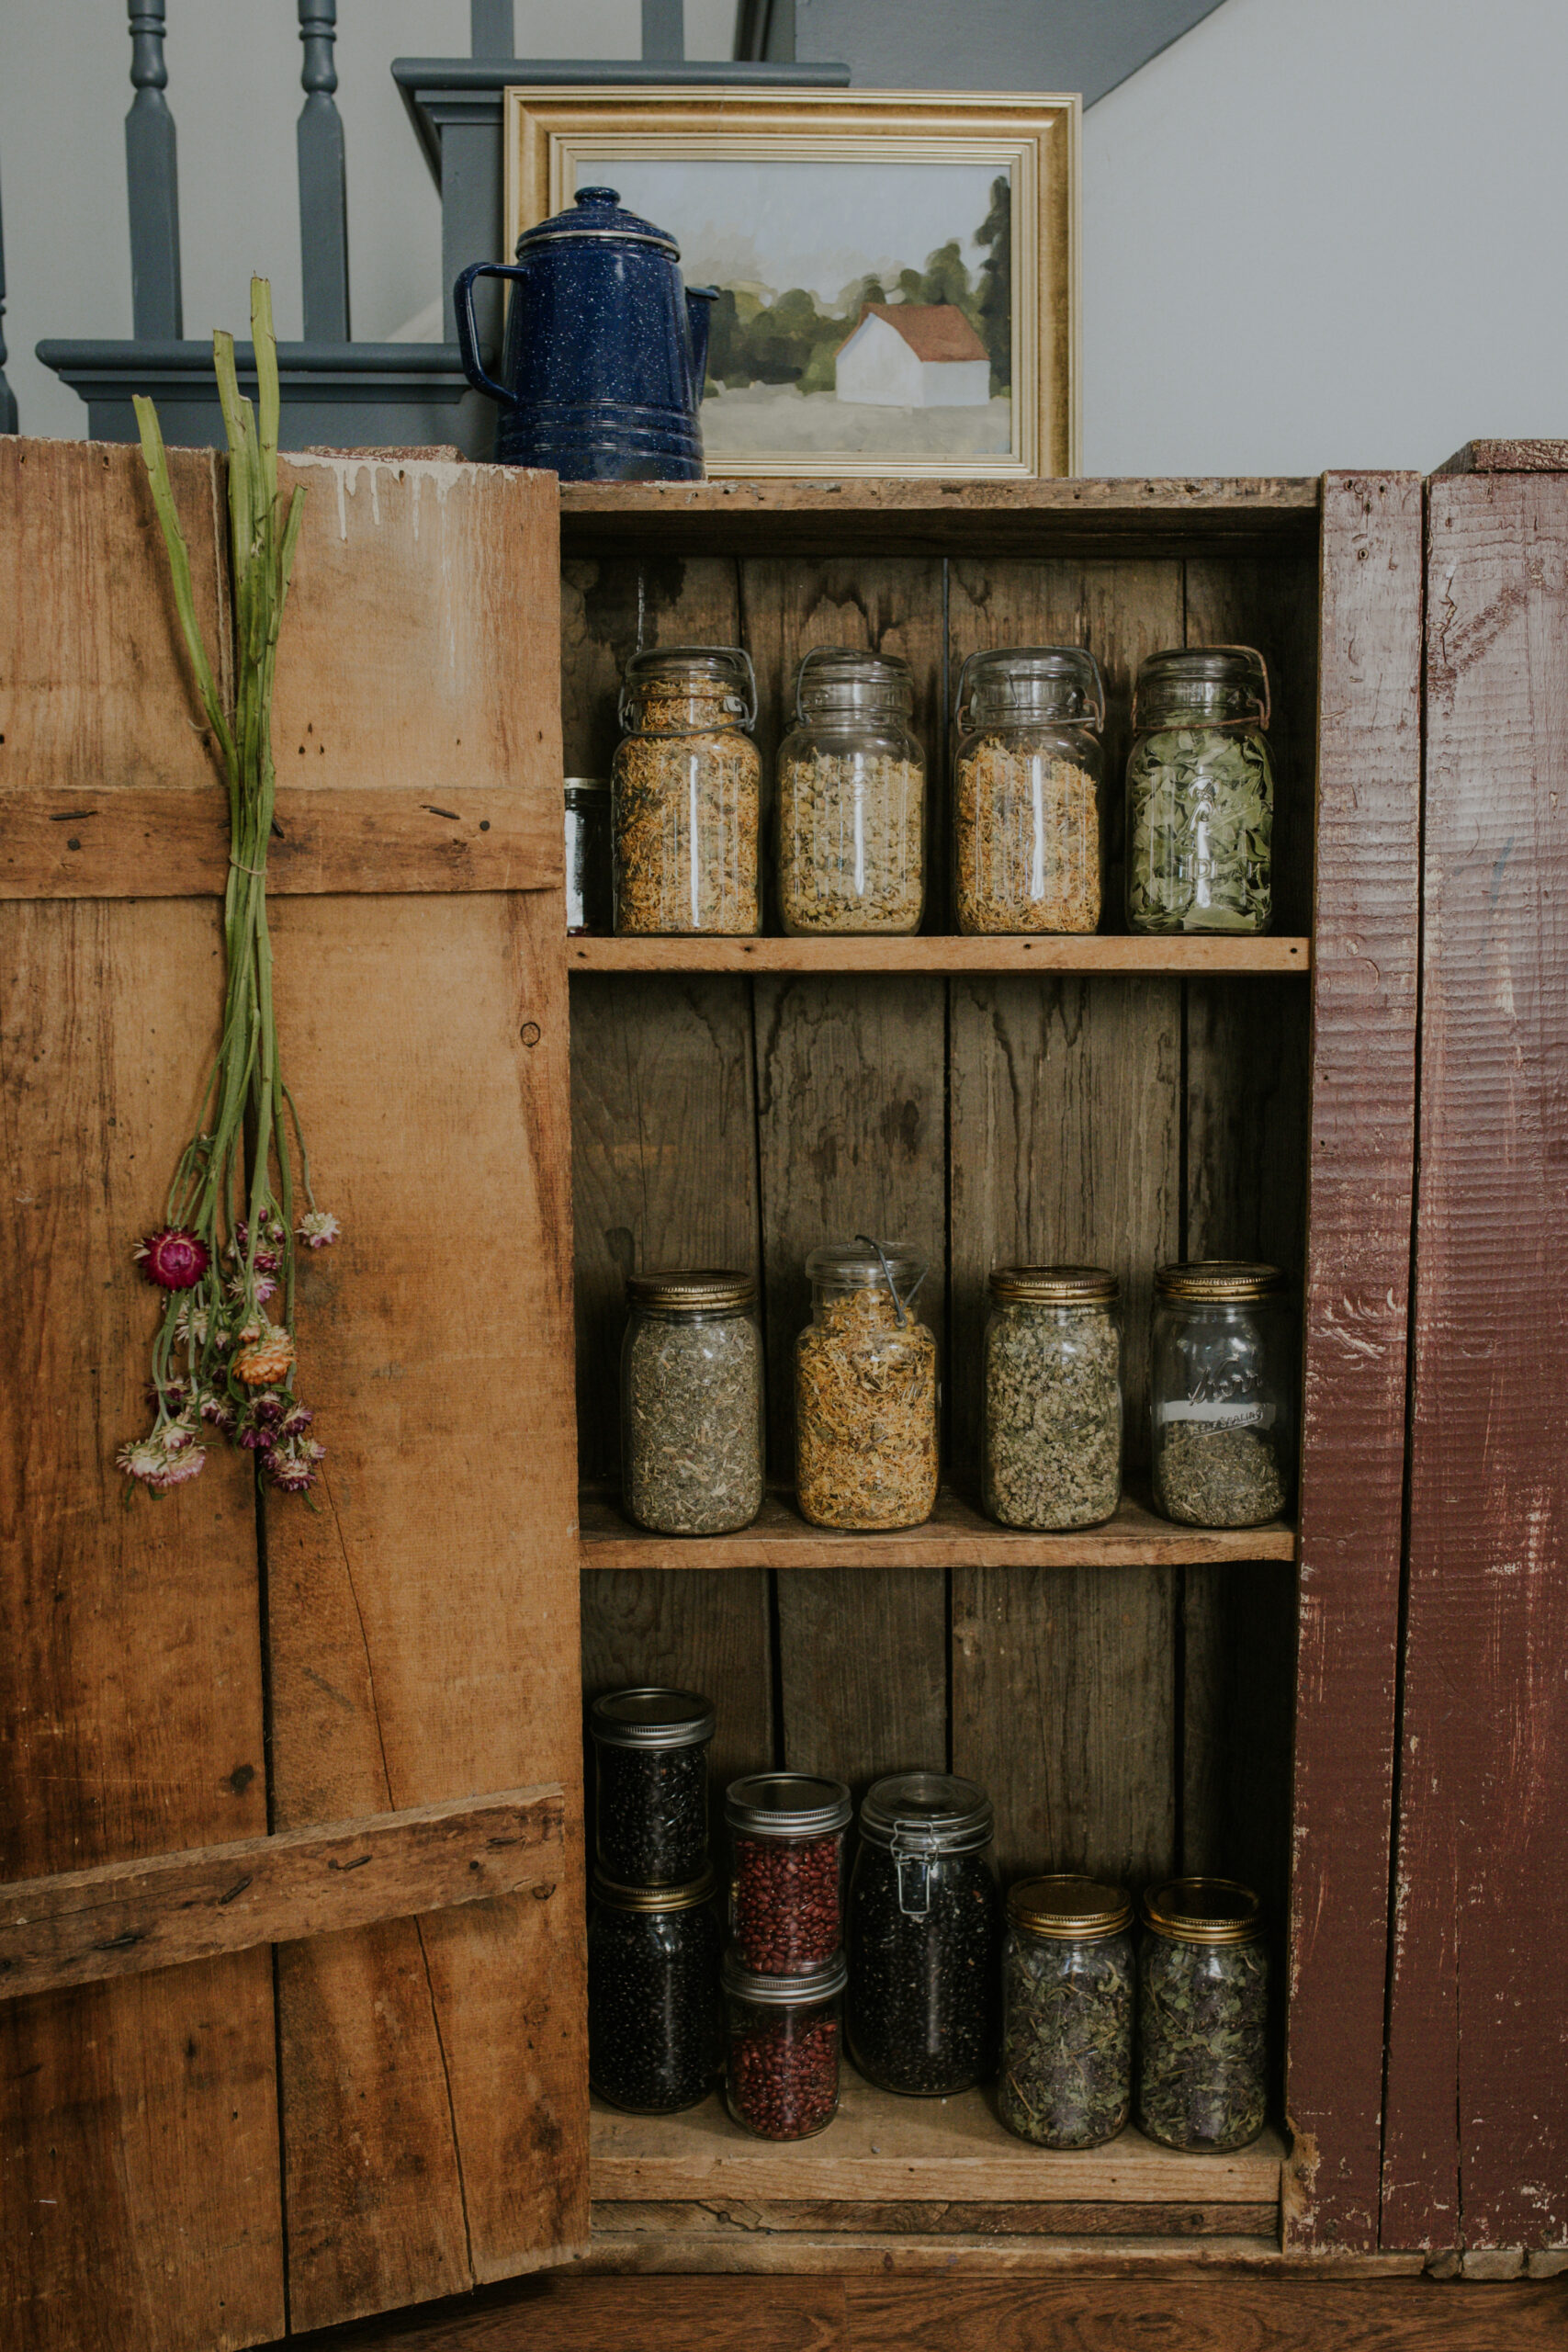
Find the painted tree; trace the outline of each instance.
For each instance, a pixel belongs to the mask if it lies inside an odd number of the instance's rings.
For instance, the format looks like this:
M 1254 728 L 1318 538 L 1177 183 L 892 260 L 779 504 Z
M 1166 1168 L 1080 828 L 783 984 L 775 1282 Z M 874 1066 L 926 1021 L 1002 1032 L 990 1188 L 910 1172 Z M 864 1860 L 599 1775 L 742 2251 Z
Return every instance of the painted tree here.
M 1011 390 L 1010 183 L 1004 175 L 992 182 L 990 209 L 976 233 L 976 242 L 987 251 L 980 268 L 977 328 L 986 345 L 991 369 L 990 388 L 993 397 Z

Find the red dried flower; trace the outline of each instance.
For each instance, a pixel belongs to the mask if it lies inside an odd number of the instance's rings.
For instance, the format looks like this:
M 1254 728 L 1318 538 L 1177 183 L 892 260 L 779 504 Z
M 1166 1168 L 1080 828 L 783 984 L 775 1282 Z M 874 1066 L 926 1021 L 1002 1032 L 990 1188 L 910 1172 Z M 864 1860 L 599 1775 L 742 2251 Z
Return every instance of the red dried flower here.
M 146 1281 L 169 1292 L 194 1289 L 206 1272 L 210 1261 L 207 1247 L 193 1231 L 167 1227 L 153 1233 L 136 1245 L 135 1256 L 141 1265 Z

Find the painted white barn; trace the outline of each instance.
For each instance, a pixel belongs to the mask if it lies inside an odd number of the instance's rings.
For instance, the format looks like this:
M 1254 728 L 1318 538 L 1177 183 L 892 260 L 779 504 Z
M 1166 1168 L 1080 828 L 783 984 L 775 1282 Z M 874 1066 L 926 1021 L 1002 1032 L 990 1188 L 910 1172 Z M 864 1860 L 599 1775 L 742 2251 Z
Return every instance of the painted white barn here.
M 866 304 L 859 322 L 835 356 L 835 390 L 840 401 L 905 407 L 985 405 L 989 397 L 989 362 L 983 344 L 969 320 L 954 305 Z

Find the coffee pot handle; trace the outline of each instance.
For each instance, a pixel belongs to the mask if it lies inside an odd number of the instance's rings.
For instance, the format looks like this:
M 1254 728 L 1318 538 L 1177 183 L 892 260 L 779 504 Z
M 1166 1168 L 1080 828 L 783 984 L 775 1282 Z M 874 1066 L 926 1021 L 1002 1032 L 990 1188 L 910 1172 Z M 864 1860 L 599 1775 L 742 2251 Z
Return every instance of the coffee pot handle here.
M 515 396 L 488 376 L 480 362 L 472 292 L 474 281 L 483 276 L 505 279 L 520 277 L 525 273 L 514 266 L 482 263 L 465 267 L 455 284 L 456 321 L 462 365 L 468 382 L 475 389 L 503 403 L 510 403 Z

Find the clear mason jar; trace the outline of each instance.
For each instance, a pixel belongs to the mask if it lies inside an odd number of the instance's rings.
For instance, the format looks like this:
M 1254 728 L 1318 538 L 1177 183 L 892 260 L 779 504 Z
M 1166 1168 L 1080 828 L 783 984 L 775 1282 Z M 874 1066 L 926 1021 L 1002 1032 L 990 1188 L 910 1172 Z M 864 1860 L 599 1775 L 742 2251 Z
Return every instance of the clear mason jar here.
M 1269 1960 L 1258 1897 L 1235 1881 L 1188 1877 L 1145 1894 L 1139 1969 L 1139 2125 L 1147 2136 L 1176 2149 L 1219 2153 L 1242 2148 L 1259 2136 L 1267 2119 Z
M 1243 1261 L 1210 1261 L 1164 1266 L 1156 1272 L 1150 1376 L 1151 1456 L 1156 1509 L 1173 1521 L 1213 1528 L 1257 1525 L 1279 1517 L 1289 1504 L 1294 1461 L 1293 1383 L 1293 1321 L 1282 1275 L 1277 1268 Z
M 964 933 L 1092 933 L 1100 919 L 1104 688 L 1095 658 L 1083 649 L 1034 647 L 971 654 L 963 665 L 955 706 L 954 808 L 954 885 L 958 930 Z
M 626 1514 L 651 1532 L 679 1535 L 708 1535 L 744 1528 L 758 1515 L 764 1492 L 762 1351 L 756 1313 L 756 1284 L 749 1275 L 722 1270 L 647 1272 L 626 1279 L 629 1313 L 621 1355 L 622 1487 Z
M 588 1718 L 595 1752 L 595 1852 L 602 1872 L 618 1885 L 648 1887 L 688 1883 L 699 1878 L 707 1865 L 708 1804 L 707 1749 L 716 1724 L 713 1704 L 698 1693 L 640 1686 L 604 1694 L 592 1701 Z
M 591 2088 L 610 2103 L 631 2113 L 673 2113 L 698 2104 L 711 2088 L 720 2060 L 719 1978 L 722 1946 L 712 1871 L 685 1885 L 649 1888 L 619 1886 L 594 1871 L 588 1936 L 589 2064 Z
M 795 681 L 795 723 L 780 747 L 777 768 L 779 890 L 783 929 L 786 934 L 855 933 L 907 934 L 919 932 L 924 907 L 925 754 L 908 727 L 913 688 L 908 665 L 899 658 L 825 647 L 805 656 Z
M 727 1953 L 722 1966 L 727 2104 L 734 2121 L 758 2136 L 777 2142 L 806 2139 L 826 2128 L 836 2113 L 839 2097 L 842 1996 L 848 1973 L 841 1954 L 809 1971 L 787 1977 L 747 1970 L 734 1953 Z
M 1269 742 L 1269 687 L 1263 657 L 1248 647 L 1217 647 L 1157 652 L 1141 663 L 1133 702 L 1134 741 L 1127 768 L 1125 846 L 1128 930 L 1146 933 L 1262 933 L 1271 925 L 1274 775 Z
M 812 1321 L 797 1339 L 795 1356 L 796 1488 L 801 1513 L 816 1525 L 853 1530 L 899 1529 L 923 1523 L 935 1506 L 938 1484 L 938 1389 L 936 1344 L 931 1331 L 916 1318 L 912 1301 L 928 1270 L 925 1261 L 895 1242 L 878 1250 L 858 1239 L 813 1251 L 806 1263 L 812 1288 Z
M 997 1962 L 1001 1933 L 1001 1901 L 992 1853 L 993 1815 L 990 1803 L 974 1783 L 943 1773 L 919 1771 L 886 1777 L 874 1784 L 861 1806 L 859 1844 L 846 1903 L 850 1974 L 846 2025 L 850 2052 L 861 2073 L 883 2090 L 908 2096 L 945 2097 L 963 2092 L 996 2071 Z
M 564 890 L 568 935 L 607 934 L 615 927 L 611 835 L 611 791 L 608 779 L 567 777 L 564 786 Z
M 1020 1265 L 995 1269 L 989 1278 L 991 1300 L 983 1342 L 983 1509 L 1002 1524 L 1037 1531 L 1076 1530 L 1099 1524 L 1114 1515 L 1121 1497 L 1123 1421 L 1120 1292 L 1115 1275 L 1093 1267 Z
M 1002 2016 L 998 2115 L 1010 2130 L 1038 2145 L 1061 2149 L 1092 2148 L 1114 2137 L 1128 2121 L 1132 2097 L 1134 1988 L 1131 1901 L 1122 1888 L 1079 1876 L 1055 1873 L 1023 1882 L 1010 1889 L 1002 1970 Z
M 750 735 L 756 714 L 755 683 L 749 657 L 739 649 L 675 648 L 637 652 L 626 666 L 619 702 L 623 733 L 612 768 L 615 930 L 620 934 L 692 933 L 751 934 L 760 929 L 759 860 L 761 759 Z
M 761 1973 L 781 1976 L 825 1964 L 842 1945 L 842 1880 L 844 1835 L 853 1813 L 850 1790 L 837 1781 L 793 1771 L 748 1776 L 728 1785 L 724 1814 L 731 1849 L 728 1919 L 735 1951 L 742 1966 Z

